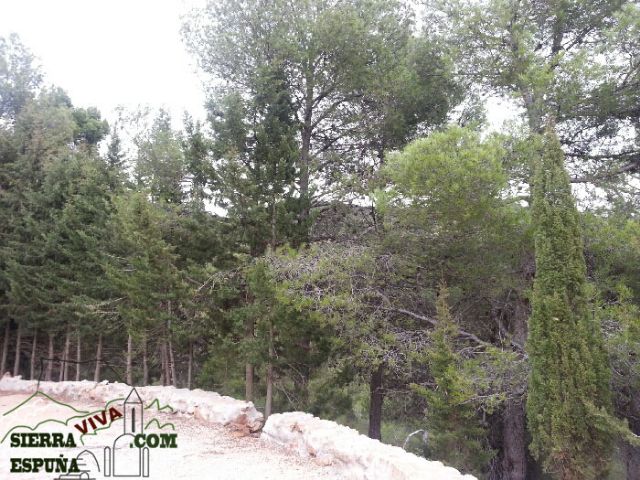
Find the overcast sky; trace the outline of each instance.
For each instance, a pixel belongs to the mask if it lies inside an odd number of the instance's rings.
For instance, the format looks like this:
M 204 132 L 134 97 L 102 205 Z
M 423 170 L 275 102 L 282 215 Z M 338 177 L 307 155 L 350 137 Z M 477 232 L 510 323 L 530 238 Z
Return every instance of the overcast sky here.
M 132 108 L 142 105 L 168 108 L 178 121 L 185 109 L 198 118 L 204 117 L 202 88 L 193 59 L 186 51 L 180 38 L 181 16 L 194 6 L 201 4 L 201 0 L 0 0 L 0 35 L 5 36 L 12 32 L 17 33 L 29 49 L 37 56 L 45 74 L 47 83 L 53 83 L 65 89 L 76 106 L 97 106 L 107 118 L 113 118 L 113 110 L 119 105 Z
M 200 78 L 194 60 L 186 51 L 180 37 L 181 17 L 193 7 L 203 5 L 206 0 L 0 0 L 0 35 L 5 36 L 14 31 L 38 58 L 48 82 L 66 89 L 76 106 L 97 106 L 107 119 L 115 118 L 114 109 L 119 106 L 134 110 L 137 106 L 164 107 L 172 113 L 175 127 L 181 126 L 182 113 L 186 110 L 197 118 L 204 119 L 204 96 Z M 498 128 L 504 119 L 511 116 L 511 108 L 492 101 L 489 107 L 489 120 L 493 130 Z

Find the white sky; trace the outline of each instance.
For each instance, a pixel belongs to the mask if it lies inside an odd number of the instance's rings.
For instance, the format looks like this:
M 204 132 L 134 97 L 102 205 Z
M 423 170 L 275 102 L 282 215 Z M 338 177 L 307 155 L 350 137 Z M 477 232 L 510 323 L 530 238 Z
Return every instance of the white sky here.
M 0 0 L 0 35 L 5 36 L 13 32 L 17 33 L 25 44 L 38 58 L 48 84 L 54 84 L 67 90 L 75 106 L 96 106 L 108 120 L 115 118 L 114 109 L 120 105 L 129 108 L 146 105 L 156 108 L 165 107 L 172 113 L 175 123 L 180 125 L 184 109 L 197 118 L 204 118 L 204 96 L 194 60 L 186 51 L 180 37 L 181 18 L 192 6 L 202 4 L 198 0 Z
M 181 127 L 183 113 L 186 109 L 195 118 L 204 119 L 204 94 L 194 59 L 188 54 L 180 37 L 181 17 L 193 7 L 203 5 L 206 0 L 0 0 L 0 35 L 5 36 L 13 32 L 17 33 L 25 44 L 39 59 L 47 84 L 55 84 L 68 92 L 74 104 L 81 107 L 96 106 L 109 121 L 115 119 L 115 109 L 119 105 L 131 110 L 141 106 L 168 109 L 172 114 L 175 127 Z M 496 99 L 491 99 L 488 103 L 489 130 L 499 129 L 503 121 L 513 117 L 513 109 Z

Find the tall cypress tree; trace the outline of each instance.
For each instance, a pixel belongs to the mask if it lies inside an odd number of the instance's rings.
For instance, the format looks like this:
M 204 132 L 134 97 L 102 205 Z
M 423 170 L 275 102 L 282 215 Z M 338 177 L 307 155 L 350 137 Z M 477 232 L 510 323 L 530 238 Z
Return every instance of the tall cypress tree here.
M 592 408 L 608 410 L 610 402 L 609 371 L 598 322 L 590 310 L 587 293 L 586 272 L 578 213 L 571 191 L 570 181 L 564 166 L 564 154 L 554 131 L 549 127 L 544 135 L 542 155 L 536 166 L 533 190 L 533 215 L 536 228 L 535 246 L 536 266 L 536 277 L 534 282 L 528 346 L 531 368 L 527 406 L 527 417 L 532 439 L 531 448 L 534 455 L 543 461 L 545 469 L 556 478 L 564 480 L 600 478 L 607 469 L 612 440 L 609 433 L 597 427 Z

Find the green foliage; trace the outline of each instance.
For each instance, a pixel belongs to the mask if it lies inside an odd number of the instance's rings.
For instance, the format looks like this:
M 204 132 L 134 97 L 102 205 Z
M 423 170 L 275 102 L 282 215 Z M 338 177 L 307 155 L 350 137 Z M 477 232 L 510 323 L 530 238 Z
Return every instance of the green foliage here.
M 106 120 L 102 120 L 100 112 L 95 107 L 91 107 L 87 109 L 81 108 L 77 108 L 73 110 L 73 117 L 76 124 L 76 128 L 74 134 L 74 142 L 91 146 L 97 145 L 105 136 L 109 130 L 108 124 Z
M 135 162 L 135 168 L 134 175 L 140 187 L 149 189 L 153 201 L 174 204 L 179 204 L 183 202 L 185 196 L 181 185 L 185 176 L 185 160 L 180 140 L 171 127 L 171 118 L 167 112 L 160 111 L 159 115 L 155 118 L 149 134 L 136 140 L 138 152 Z
M 391 190 L 380 194 L 383 200 L 380 204 L 380 209 L 388 208 L 383 199 L 391 197 L 402 203 L 406 199 L 411 207 L 418 206 L 423 216 L 430 216 L 433 212 L 445 218 L 455 218 L 462 222 L 473 220 L 495 205 L 499 194 L 506 186 L 506 179 L 502 169 L 501 161 L 505 154 L 500 137 L 493 137 L 483 141 L 477 132 L 459 127 L 451 127 L 441 132 L 437 132 L 425 138 L 412 142 L 399 154 L 390 157 L 382 172 L 392 180 L 393 186 Z
M 424 32 L 417 31 L 412 4 L 393 0 L 221 0 L 195 10 L 184 25 L 184 37 L 202 67 L 217 83 L 208 86 L 207 124 L 185 115 L 182 130 L 175 129 L 167 112 L 122 114 L 111 130 L 95 108 L 75 106 L 61 88 L 41 88 L 41 72 L 17 37 L 0 38 L 0 322 L 9 339 L 23 337 L 1 353 L 21 359 L 26 335 L 34 340 L 35 359 L 47 350 L 42 334 L 52 339 L 53 354 L 65 352 L 61 332 L 77 332 L 81 355 L 95 353 L 85 345 L 100 337 L 103 357 L 132 367 L 132 381 L 197 386 L 241 397 L 247 365 L 253 367 L 256 404 L 260 405 L 270 383 L 276 410 L 305 410 L 346 423 L 377 436 L 380 411 L 383 440 L 403 446 L 406 435 L 427 426 L 429 440 L 427 456 L 490 478 L 522 477 L 514 471 L 531 433 L 533 452 L 553 475 L 566 480 L 603 477 L 613 440 L 638 444 L 630 430 L 640 435 L 640 325 L 640 237 L 637 218 L 637 138 L 640 11 L 636 2 L 588 0 L 505 2 L 501 0 L 427 2 Z M 483 133 L 480 98 L 487 92 L 510 95 L 523 109 L 529 129 L 514 123 L 511 136 Z M 608 192 L 598 203 L 583 203 L 589 212 L 577 214 L 564 163 L 576 182 L 597 184 Z M 549 116 L 557 118 L 556 132 L 535 136 Z M 530 303 L 534 304 L 528 346 L 525 350 Z M 528 401 L 527 433 L 520 402 Z
M 277 245 L 288 241 L 297 244 L 305 237 L 308 223 L 298 221 L 303 202 L 296 193 L 297 170 L 295 165 L 298 153 L 295 137 L 294 114 L 290 91 L 285 83 L 282 66 L 264 66 L 257 75 L 255 97 L 249 102 L 245 102 L 239 95 L 231 94 L 221 100 L 221 110 L 212 121 L 216 139 L 212 149 L 218 162 L 213 183 L 218 204 L 229 211 L 240 241 L 248 246 L 249 253 L 253 256 L 261 255 L 269 245 L 273 250 Z
M 160 206 L 150 203 L 142 192 L 118 198 L 116 202 L 116 212 L 110 229 L 115 233 L 114 244 L 114 261 L 108 266 L 107 273 L 121 299 L 118 303 L 118 309 L 129 333 L 135 335 L 140 335 L 149 330 L 163 328 L 165 322 L 173 317 L 170 302 L 180 300 L 183 290 L 177 265 L 177 256 L 173 251 L 174 247 L 163 240 L 163 225 L 166 220 L 166 214 Z
M 16 34 L 12 34 L 8 38 L 0 37 L 0 119 L 13 121 L 28 102 L 34 98 L 36 90 L 40 86 L 42 79 L 41 72 L 35 64 L 33 55 L 21 42 Z
M 285 409 L 306 409 L 310 408 L 309 383 L 313 377 L 313 372 L 326 361 L 331 348 L 329 331 L 316 312 L 303 308 L 277 278 L 278 272 L 272 266 L 273 257 L 269 256 L 252 262 L 243 269 L 239 285 L 241 289 L 237 292 L 244 300 L 229 309 L 226 316 L 231 322 L 226 340 L 218 341 L 212 355 L 207 362 L 208 366 L 229 364 L 229 354 L 257 366 L 271 362 L 274 370 L 276 386 L 275 407 Z M 212 372 L 206 376 L 210 381 L 223 383 L 225 388 L 237 390 L 237 377 L 229 376 L 227 380 Z M 247 337 L 244 332 L 248 321 L 255 325 L 254 335 Z M 260 378 L 267 373 L 259 372 Z
M 638 153 L 638 144 L 624 132 L 633 121 L 639 102 L 637 93 L 638 69 L 634 67 L 640 55 L 640 37 L 633 34 L 640 30 L 640 9 L 637 2 L 626 0 L 569 0 L 561 2 L 527 0 L 516 2 L 497 0 L 470 2 L 463 0 L 428 1 L 427 20 L 430 29 L 445 33 L 447 46 L 460 72 L 472 79 L 474 84 L 499 95 L 505 95 L 522 108 L 521 115 L 528 125 L 530 133 L 542 133 L 547 116 L 553 116 L 558 126 L 557 131 L 568 154 L 566 161 L 584 182 L 592 183 L 606 190 L 610 195 L 634 203 L 639 191 L 625 180 L 624 173 L 639 172 L 634 159 Z
M 564 154 L 554 133 L 549 129 L 545 135 L 544 149 L 537 164 L 534 182 L 534 220 L 536 227 L 536 273 L 532 302 L 533 310 L 529 325 L 528 349 L 531 365 L 527 406 L 528 425 L 532 435 L 531 451 L 544 462 L 545 468 L 557 478 L 567 479 L 600 478 L 607 468 L 611 450 L 611 434 L 597 422 L 586 404 L 587 400 L 596 409 L 610 410 L 611 397 L 609 387 L 610 373 L 599 323 L 591 310 L 587 293 L 586 270 L 579 220 L 567 174 L 563 166 Z
M 437 326 L 432 334 L 432 346 L 424 354 L 433 382 L 430 388 L 414 384 L 413 389 L 427 400 L 426 420 L 428 435 L 427 449 L 429 458 L 440 460 L 463 471 L 468 471 L 477 475 L 483 471 L 492 455 L 484 443 L 486 432 L 477 416 L 476 399 L 476 392 L 471 378 L 465 376 L 461 368 L 463 360 L 455 350 L 454 342 L 458 332 L 450 312 L 448 302 L 448 292 L 446 286 L 440 286 L 437 302 Z

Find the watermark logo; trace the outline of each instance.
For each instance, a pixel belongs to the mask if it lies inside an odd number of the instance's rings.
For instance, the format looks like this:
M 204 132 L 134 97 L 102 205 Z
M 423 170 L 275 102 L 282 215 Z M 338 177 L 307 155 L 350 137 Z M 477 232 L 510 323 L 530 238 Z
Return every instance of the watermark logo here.
M 152 433 L 147 435 L 144 431 L 144 412 L 143 403 L 134 387 L 124 402 L 124 410 L 123 433 L 114 440 L 113 447 L 104 447 L 104 467 L 105 477 L 149 477 L 149 448 L 177 448 L 177 433 L 159 434 Z
M 101 480 L 109 478 L 153 478 L 151 464 L 154 449 L 178 449 L 178 435 L 172 422 L 162 423 L 164 411 L 174 411 L 169 405 L 161 406 L 157 398 L 145 406 L 136 388 L 132 387 L 126 398 L 117 398 L 109 401 L 102 409 L 94 411 L 82 410 L 53 398 L 40 390 L 2 414 L 3 425 L 9 425 L 8 431 L 0 432 L 0 450 L 9 454 L 8 462 L 0 470 L 8 473 L 7 478 L 37 478 L 56 480 Z M 43 420 L 38 412 L 55 413 Z M 5 455 L 0 455 L 1 462 Z

